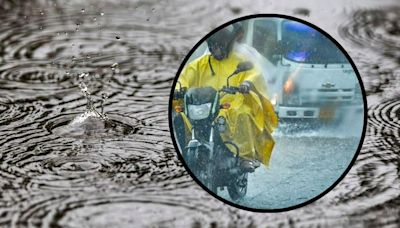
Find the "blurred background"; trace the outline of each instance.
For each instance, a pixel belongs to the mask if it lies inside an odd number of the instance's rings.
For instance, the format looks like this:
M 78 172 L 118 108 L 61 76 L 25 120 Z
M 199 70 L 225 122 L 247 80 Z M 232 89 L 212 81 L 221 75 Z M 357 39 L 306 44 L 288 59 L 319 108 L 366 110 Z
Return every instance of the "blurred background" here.
M 396 1 L 337 1 L 333 2 L 303 1 L 174 1 L 32 1 L 2 0 L 0 6 L 0 160 L 0 225 L 4 227 L 117 227 L 148 226 L 209 227 L 344 226 L 369 227 L 396 226 L 399 222 L 400 187 L 399 182 L 399 110 L 398 91 L 400 32 L 399 15 L 400 3 Z M 359 69 L 367 93 L 368 107 L 368 123 L 366 137 L 358 160 L 340 184 L 318 201 L 293 211 L 271 214 L 258 214 L 237 209 L 216 200 L 191 180 L 178 159 L 170 137 L 167 114 L 170 86 L 178 68 L 187 53 L 202 37 L 221 24 L 235 18 L 256 13 L 277 13 L 295 16 L 308 21 L 328 32 L 346 49 Z M 98 109 L 105 92 L 104 110 L 111 119 L 123 123 L 123 128 L 99 138 L 66 136 L 58 131 L 78 114 L 85 111 L 86 100 L 78 86 L 82 80 L 86 82 Z

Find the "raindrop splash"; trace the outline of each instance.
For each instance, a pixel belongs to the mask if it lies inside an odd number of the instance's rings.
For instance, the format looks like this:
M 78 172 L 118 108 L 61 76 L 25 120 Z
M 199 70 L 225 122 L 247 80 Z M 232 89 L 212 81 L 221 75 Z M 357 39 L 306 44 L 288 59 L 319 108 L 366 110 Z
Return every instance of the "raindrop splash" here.
M 81 90 L 81 91 L 86 99 L 87 101 L 87 106 L 86 104 L 87 111 L 95 110 L 94 109 L 93 104 L 93 100 L 91 98 L 91 94 L 88 89 L 87 85 L 82 81 L 83 82 L 80 82 L 79 86 Z M 81 74 L 80 77 L 84 77 L 84 74 Z
M 104 115 L 104 105 L 108 97 L 108 94 L 106 93 L 102 93 L 101 109 L 101 114 Z
M 111 66 L 111 70 L 113 74 L 114 76 L 114 74 L 118 74 L 120 72 L 119 69 L 119 64 L 117 63 L 113 63 Z

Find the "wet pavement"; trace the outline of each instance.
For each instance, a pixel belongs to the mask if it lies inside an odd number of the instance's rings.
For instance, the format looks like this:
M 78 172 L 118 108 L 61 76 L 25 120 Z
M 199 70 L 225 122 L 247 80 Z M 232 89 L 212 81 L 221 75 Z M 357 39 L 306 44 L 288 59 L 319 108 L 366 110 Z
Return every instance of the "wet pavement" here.
M 399 222 L 400 185 L 399 180 L 399 114 L 400 107 L 398 90 L 400 34 L 399 27 L 399 1 L 338 1 L 323 4 L 316 1 L 279 2 L 273 1 L 253 1 L 249 4 L 238 1 L 88 1 L 20 1 L 3 0 L 0 11 L 0 227 L 93 227 L 172 226 L 197 227 L 318 226 L 395 227 Z M 183 58 L 199 39 L 222 23 L 237 17 L 256 13 L 284 13 L 308 20 L 328 32 L 346 48 L 358 67 L 367 90 L 369 106 L 367 136 L 357 161 L 343 181 L 324 197 L 310 205 L 289 212 L 270 214 L 257 214 L 237 209 L 220 202 L 201 189 L 188 175 L 177 158 L 170 136 L 167 118 L 168 98 L 173 78 Z M 109 96 L 103 107 L 110 119 L 122 123 L 122 131 L 112 131 L 100 137 L 74 137 L 59 132 L 69 121 L 86 110 L 86 100 L 79 88 L 82 72 L 90 75 L 86 82 L 98 109 L 103 92 Z M 298 194 L 299 198 L 309 197 Z
M 359 144 L 359 137 L 347 137 L 339 138 L 316 136 L 312 136 L 319 133 L 316 131 L 287 136 L 275 137 L 276 142 L 269 167 L 261 166 L 254 172 L 250 174 L 247 194 L 243 199 L 233 202 L 246 207 L 258 209 L 282 209 L 299 205 L 318 196 L 335 183 L 347 168 L 349 164 L 352 160 Z M 226 190 L 219 192 L 218 194 L 232 202 Z

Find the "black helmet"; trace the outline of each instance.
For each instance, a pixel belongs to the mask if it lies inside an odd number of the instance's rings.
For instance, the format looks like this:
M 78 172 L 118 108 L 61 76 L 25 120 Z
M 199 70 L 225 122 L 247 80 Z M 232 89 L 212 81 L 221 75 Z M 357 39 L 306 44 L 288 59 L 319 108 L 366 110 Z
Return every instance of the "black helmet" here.
M 234 24 L 226 27 L 218 31 L 208 38 L 206 42 L 207 42 L 210 53 L 218 60 L 222 60 L 228 57 L 228 56 L 232 49 L 235 40 L 240 31 L 241 31 L 239 26 Z

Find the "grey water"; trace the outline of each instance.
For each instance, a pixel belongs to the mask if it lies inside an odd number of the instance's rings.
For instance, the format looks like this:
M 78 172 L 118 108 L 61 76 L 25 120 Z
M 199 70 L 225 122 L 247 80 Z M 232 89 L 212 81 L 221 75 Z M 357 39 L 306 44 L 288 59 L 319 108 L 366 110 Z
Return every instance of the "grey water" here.
M 376 227 L 395 227 L 400 223 L 399 132 L 400 103 L 398 90 L 400 34 L 400 3 L 396 1 L 308 1 L 189 1 L 178 0 L 168 1 L 77 1 L 27 1 L 3 0 L 0 7 L 0 226 L 9 227 L 247 227 L 305 226 L 310 227 L 335 226 Z M 341 183 L 325 196 L 312 204 L 289 212 L 269 214 L 254 213 L 234 208 L 216 200 L 195 183 L 186 172 L 176 155 L 170 136 L 167 118 L 170 87 L 179 65 L 189 51 L 204 35 L 221 24 L 237 17 L 256 13 L 278 13 L 296 16 L 311 22 L 328 32 L 346 48 L 359 69 L 368 95 L 368 122 L 366 138 L 357 161 Z M 82 92 L 82 81 L 87 86 L 92 104 Z M 88 123 L 74 128 L 73 122 Z

